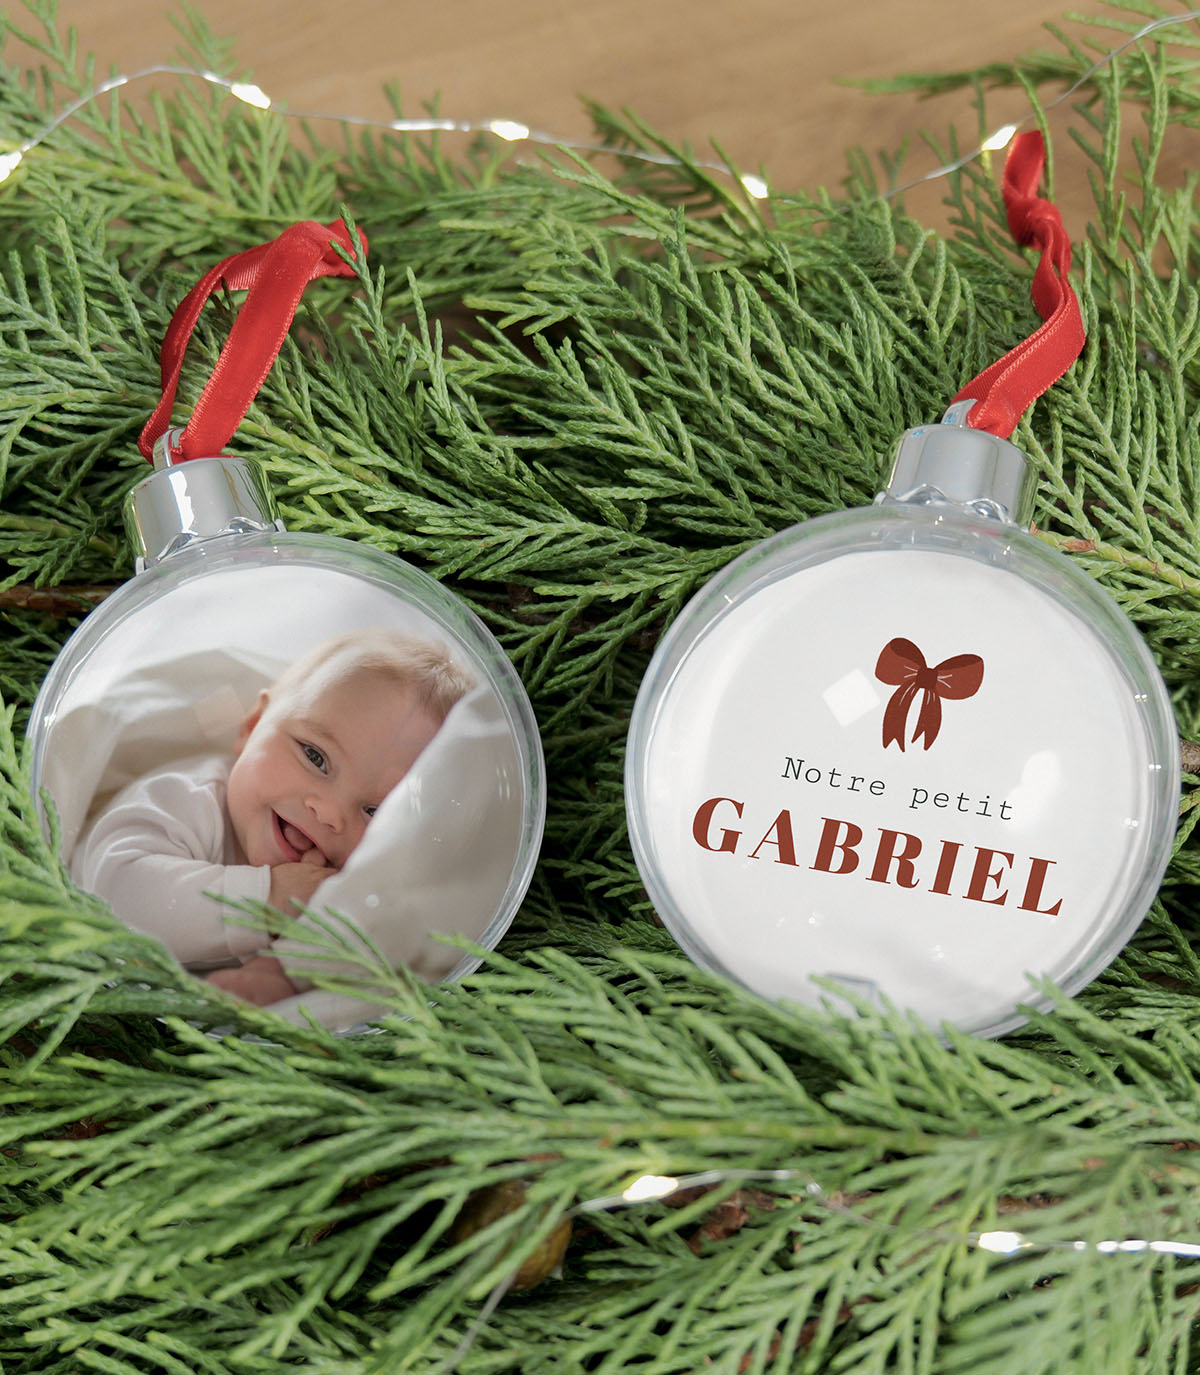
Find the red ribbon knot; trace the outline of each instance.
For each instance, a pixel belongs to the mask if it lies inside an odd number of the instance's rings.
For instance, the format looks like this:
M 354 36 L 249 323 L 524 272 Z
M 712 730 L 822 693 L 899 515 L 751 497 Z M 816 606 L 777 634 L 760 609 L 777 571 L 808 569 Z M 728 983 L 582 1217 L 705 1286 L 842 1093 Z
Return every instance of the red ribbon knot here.
M 354 240 L 346 224 L 340 220 L 326 225 L 307 220 L 287 227 L 272 241 L 229 256 L 209 270 L 177 307 L 165 336 L 161 353 L 162 398 L 140 435 L 139 448 L 145 457 L 152 460 L 156 441 L 168 431 L 186 349 L 206 302 L 223 282 L 230 291 L 249 291 L 208 381 L 180 435 L 175 460 L 222 455 L 274 363 L 308 282 L 324 277 L 354 277 L 356 269 L 339 251 L 355 256 Z M 358 233 L 364 259 L 368 248 L 365 233 Z
M 875 671 L 877 679 L 896 688 L 885 709 L 882 733 L 884 749 L 894 741 L 902 751 L 906 748 L 904 738 L 910 709 L 918 693 L 922 694 L 916 722 L 910 744 L 924 737 L 924 749 L 929 749 L 940 730 L 942 714 L 941 699 L 960 700 L 973 696 L 982 684 L 984 668 L 982 659 L 978 655 L 968 654 L 953 656 L 932 667 L 928 666 L 921 650 L 912 642 L 904 638 L 894 638 L 880 652 Z

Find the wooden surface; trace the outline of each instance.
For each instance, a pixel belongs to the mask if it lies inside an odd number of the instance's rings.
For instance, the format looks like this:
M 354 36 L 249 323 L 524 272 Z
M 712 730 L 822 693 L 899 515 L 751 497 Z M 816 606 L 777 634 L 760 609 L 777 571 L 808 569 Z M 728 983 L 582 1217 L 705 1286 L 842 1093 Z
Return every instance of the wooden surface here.
M 942 136 L 955 120 L 970 144 L 980 136 L 965 93 L 922 103 L 907 95 L 877 96 L 840 84 L 912 71 L 954 71 L 1058 46 L 1042 26 L 1064 14 L 1066 0 L 1007 0 L 989 5 L 953 0 L 741 0 L 565 0 L 449 0 L 418 5 L 411 0 L 363 0 L 343 6 L 309 0 L 196 0 L 196 7 L 216 34 L 233 40 L 227 69 L 251 75 L 279 105 L 381 117 L 390 113 L 383 85 L 396 82 L 407 114 L 438 97 L 444 114 L 467 120 L 504 116 L 572 138 L 586 138 L 591 128 L 578 97 L 587 96 L 613 108 L 629 106 L 664 135 L 703 148 L 714 138 L 745 171 L 765 167 L 777 188 L 837 185 L 845 171 L 844 149 L 890 150 L 925 127 Z M 170 17 L 179 11 L 160 0 L 61 0 L 60 20 L 77 28 L 81 50 L 96 53 L 102 75 L 176 57 L 182 40 Z M 990 111 L 990 127 L 1026 110 L 1024 99 L 1006 92 Z M 936 165 L 937 158 L 919 146 L 908 163 L 914 173 Z M 5 8 L 18 24 L 28 22 L 15 0 Z

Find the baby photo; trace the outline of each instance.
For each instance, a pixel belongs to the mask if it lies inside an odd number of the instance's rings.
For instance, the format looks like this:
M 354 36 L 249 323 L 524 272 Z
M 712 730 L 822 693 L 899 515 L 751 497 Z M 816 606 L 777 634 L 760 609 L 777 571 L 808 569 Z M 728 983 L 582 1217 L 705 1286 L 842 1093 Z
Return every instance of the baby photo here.
M 207 975 L 212 982 L 254 1003 L 270 1004 L 299 992 L 257 932 L 228 923 L 225 904 L 256 899 L 292 916 L 353 854 L 378 807 L 407 774 L 472 683 L 442 647 L 381 628 L 348 633 L 318 645 L 260 693 L 254 707 L 241 724 L 233 752 L 187 759 L 128 784 L 92 822 L 74 850 L 69 867 L 76 883 L 104 898 L 128 925 L 159 938 L 191 970 L 240 963 Z
M 469 611 L 448 622 L 426 611 L 420 599 L 332 568 L 290 564 L 256 568 L 234 561 L 172 587 L 151 607 L 108 626 L 100 646 L 66 683 L 34 757 L 35 778 L 55 810 L 64 860 L 74 883 L 103 899 L 129 928 L 158 939 L 195 977 L 298 1023 L 313 1018 L 334 1030 L 352 1029 L 379 1012 L 378 992 L 395 969 L 432 981 L 467 973 L 479 959 L 451 943 L 457 937 L 485 946 L 499 939 L 529 882 L 544 808 L 535 726 L 521 717 L 519 682 L 499 647 L 475 630 Z M 277 923 L 244 910 L 260 904 L 280 914 Z

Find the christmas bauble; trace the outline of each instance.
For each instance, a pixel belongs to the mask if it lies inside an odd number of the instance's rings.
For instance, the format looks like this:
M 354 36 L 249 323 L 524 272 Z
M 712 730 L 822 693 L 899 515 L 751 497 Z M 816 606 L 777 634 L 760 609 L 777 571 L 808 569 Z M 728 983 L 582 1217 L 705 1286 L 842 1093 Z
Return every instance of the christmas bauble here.
M 907 432 L 886 491 L 874 506 L 817 519 L 784 531 L 733 562 L 688 604 L 658 648 L 637 699 L 628 742 L 627 807 L 633 850 L 654 905 L 677 940 L 697 961 L 767 996 L 812 1003 L 840 995 L 911 1011 L 928 1023 L 994 1036 L 1021 1024 L 1025 1007 L 1051 1007 L 1046 981 L 1074 993 L 1114 957 L 1149 907 L 1168 858 L 1178 797 L 1178 748 L 1171 707 L 1158 671 L 1138 634 L 1119 608 L 1070 562 L 1025 530 L 1032 490 L 1024 457 L 1006 440 L 962 425 L 969 403 L 951 408 L 946 423 Z
M 325 926 L 343 946 L 317 955 L 300 932 L 269 944 L 301 991 L 273 1004 L 286 1017 L 312 1015 L 338 1029 L 362 1022 L 372 1004 L 308 986 L 315 968 L 371 984 L 361 962 L 410 969 L 429 979 L 461 976 L 478 960 L 435 939 L 448 934 L 490 948 L 505 931 L 533 875 L 545 809 L 544 767 L 535 721 L 520 680 L 497 641 L 465 604 L 403 560 L 344 540 L 283 531 L 261 472 L 252 462 L 225 456 L 173 462 L 168 442 L 158 447 L 158 470 L 133 489 L 127 511 L 140 571 L 87 618 L 65 647 L 38 695 L 31 718 L 33 785 L 54 804 L 64 859 L 85 888 L 93 883 L 129 924 L 158 936 L 197 973 L 244 961 L 265 943 L 262 932 L 232 925 L 239 913 L 190 888 L 172 865 L 181 850 L 207 846 L 218 876 L 208 887 L 226 895 L 267 898 L 265 871 L 314 863 L 322 876 L 309 898 L 314 939 Z M 254 746 L 270 718 L 276 735 Z
M 508 926 L 533 874 L 545 811 L 544 767 L 536 723 L 520 680 L 496 640 L 468 607 L 428 576 L 397 558 L 341 539 L 285 532 L 261 469 L 224 451 L 276 358 L 307 284 L 320 277 L 352 277 L 367 255 L 366 237 L 343 224 L 302 221 L 264 244 L 232 254 L 208 270 L 177 306 L 161 347 L 162 395 L 138 442 L 155 469 L 127 496 L 126 517 L 138 574 L 94 612 L 66 645 L 34 703 L 30 726 L 34 788 L 48 796 L 70 875 L 136 930 L 158 937 L 186 968 L 233 994 L 289 1017 L 345 1030 L 384 1010 L 400 970 L 431 979 L 461 976 L 479 961 L 444 938 L 493 947 Z M 188 343 L 209 297 L 221 287 L 248 293 L 185 428 L 170 425 Z

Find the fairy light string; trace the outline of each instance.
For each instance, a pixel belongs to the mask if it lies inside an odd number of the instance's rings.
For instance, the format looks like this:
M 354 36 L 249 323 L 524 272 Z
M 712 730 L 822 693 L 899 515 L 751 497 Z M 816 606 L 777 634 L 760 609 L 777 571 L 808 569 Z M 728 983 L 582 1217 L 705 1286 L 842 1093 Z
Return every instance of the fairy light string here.
M 805 1194 L 824 1208 L 864 1225 L 895 1233 L 903 1231 L 898 1225 L 875 1220 L 841 1203 L 803 1171 L 785 1168 L 769 1170 L 714 1169 L 681 1176 L 642 1175 L 634 1179 L 622 1192 L 585 1201 L 573 1207 L 569 1216 L 612 1210 L 663 1200 L 678 1191 L 727 1183 L 802 1181 Z M 1152 1253 L 1182 1258 L 1200 1258 L 1200 1243 L 1155 1239 L 1109 1239 L 1092 1242 L 1081 1239 L 1036 1239 L 1014 1230 L 992 1230 L 957 1232 L 939 1229 L 919 1229 L 915 1234 L 924 1240 L 965 1245 L 972 1249 L 997 1256 L 1010 1256 L 1020 1252 L 1047 1253 L 1063 1251 L 1078 1253 L 1091 1251 L 1101 1255 Z
M 0 184 L 13 174 L 27 156 L 82 108 L 112 92 L 153 76 L 170 75 L 198 79 L 227 92 L 246 105 L 302 122 L 335 122 L 346 126 L 406 134 L 440 132 L 471 134 L 489 134 L 506 143 L 525 142 L 583 153 L 613 154 L 663 166 L 682 166 L 681 160 L 669 154 L 574 139 L 529 126 L 525 122 L 504 118 L 461 120 L 433 116 L 382 119 L 345 113 L 292 109 L 275 102 L 261 87 L 251 82 L 235 80 L 208 69 L 171 64 L 154 64 L 126 74 L 117 74 L 71 102 L 28 139 L 9 152 L 0 154 Z M 734 174 L 727 163 L 697 160 L 695 166 L 736 176 L 746 193 L 753 199 L 765 199 L 770 193 L 764 178 L 753 174 Z
M 155 76 L 168 75 L 197 79 L 226 91 L 246 105 L 302 122 L 335 122 L 347 126 L 406 134 L 440 132 L 489 135 L 506 142 L 523 142 L 588 154 L 607 154 L 663 166 L 693 166 L 732 177 L 752 201 L 769 199 L 771 192 L 768 181 L 760 175 L 740 172 L 728 163 L 698 158 L 687 164 L 672 154 L 571 138 L 536 128 L 522 121 L 506 118 L 462 120 L 434 116 L 382 119 L 346 113 L 292 109 L 273 100 L 259 85 L 227 77 L 209 69 L 173 64 L 157 64 L 114 75 L 69 103 L 28 139 L 0 155 L 0 184 L 11 177 L 24 159 L 81 109 L 114 91 Z M 986 153 L 1003 150 L 1022 127 L 1037 119 L 1032 109 L 1017 120 L 998 127 L 970 151 L 882 194 L 890 200 L 917 186 L 955 173 Z M 1150 20 L 1091 64 L 1066 90 L 1042 108 L 1046 114 L 1067 101 L 1121 53 L 1156 31 L 1200 20 L 1200 8 Z
M 804 1171 L 790 1168 L 751 1169 L 718 1168 L 676 1176 L 639 1174 L 621 1192 L 592 1198 L 576 1204 L 563 1215 L 564 1220 L 661 1202 L 682 1191 L 728 1184 L 799 1182 L 807 1199 L 827 1212 L 844 1217 L 856 1225 L 936 1244 L 959 1245 L 991 1257 L 1008 1258 L 1021 1254 L 1092 1253 L 1102 1256 L 1145 1254 L 1200 1260 L 1200 1243 L 1158 1239 L 1123 1238 L 1094 1241 L 1060 1238 L 1033 1238 L 1017 1230 L 998 1229 L 957 1231 L 941 1228 L 910 1229 L 863 1214 L 840 1200 Z M 517 1278 L 514 1271 L 495 1285 L 449 1358 L 438 1370 L 436 1375 L 454 1375 L 464 1356 L 472 1348 Z

